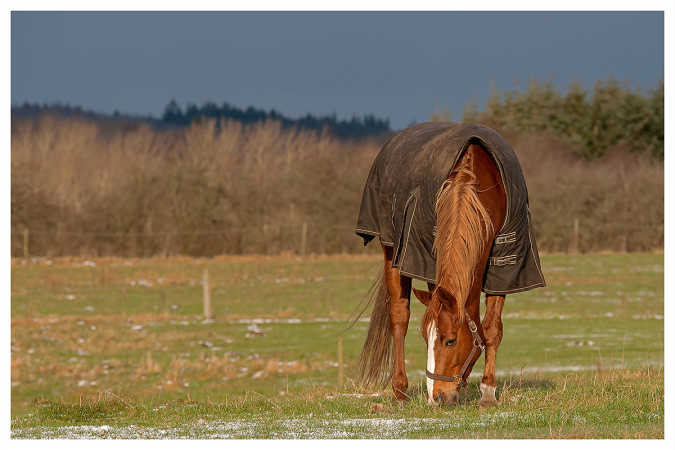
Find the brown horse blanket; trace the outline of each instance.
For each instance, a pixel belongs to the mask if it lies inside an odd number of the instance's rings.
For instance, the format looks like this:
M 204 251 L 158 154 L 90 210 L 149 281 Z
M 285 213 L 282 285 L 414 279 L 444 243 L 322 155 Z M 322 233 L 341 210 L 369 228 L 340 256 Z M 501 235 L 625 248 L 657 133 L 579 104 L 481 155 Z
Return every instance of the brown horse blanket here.
M 379 237 L 382 244 L 394 248 L 393 265 L 404 275 L 434 283 L 436 263 L 433 248 L 436 222 L 435 205 L 437 194 L 464 150 L 472 143 L 478 143 L 490 153 L 500 172 L 507 196 L 507 211 L 504 223 L 493 244 L 483 285 L 483 291 L 492 295 L 503 295 L 545 286 L 528 205 L 528 192 L 519 162 L 513 150 L 499 134 L 487 127 L 473 124 L 425 123 L 412 126 L 398 133 L 386 142 L 373 163 L 364 190 L 355 233 L 363 238 L 366 246 L 375 236 Z

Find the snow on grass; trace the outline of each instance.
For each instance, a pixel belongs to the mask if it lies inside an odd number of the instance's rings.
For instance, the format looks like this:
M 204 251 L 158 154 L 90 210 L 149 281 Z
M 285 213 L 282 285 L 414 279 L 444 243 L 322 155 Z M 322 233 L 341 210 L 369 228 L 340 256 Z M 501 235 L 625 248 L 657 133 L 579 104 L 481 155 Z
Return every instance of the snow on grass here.
M 295 317 L 290 318 L 244 318 L 227 321 L 227 323 L 236 324 L 248 324 L 252 325 L 269 324 L 291 324 L 314 323 L 336 322 L 340 323 L 349 321 L 349 319 L 336 319 L 321 317 L 313 319 L 303 319 Z M 369 318 L 360 318 L 357 322 L 369 322 Z
M 577 320 L 581 317 L 577 314 L 562 314 L 546 312 L 534 312 L 516 312 L 503 314 L 501 318 L 508 319 L 541 320 L 551 320 L 555 319 L 560 320 Z M 663 320 L 664 316 L 661 314 L 637 314 L 630 317 L 634 319 L 655 320 Z M 615 314 L 609 311 L 601 314 L 589 314 L 581 316 L 585 319 L 600 318 L 611 318 L 615 316 Z
M 501 420 L 508 419 L 512 413 L 482 414 L 479 421 L 461 423 L 450 418 L 357 418 L 335 419 L 314 419 L 311 414 L 305 417 L 282 420 L 268 421 L 263 417 L 257 417 L 250 420 L 222 421 L 207 421 L 202 419 L 179 427 L 147 427 L 135 425 L 118 426 L 104 425 L 95 426 L 91 425 L 52 427 L 33 427 L 11 430 L 11 437 L 15 439 L 177 439 L 271 438 L 276 439 L 337 439 L 367 437 L 382 438 L 401 438 L 411 433 L 427 430 L 436 430 L 483 427 Z
M 559 366 L 526 366 L 521 369 L 503 370 L 496 369 L 495 375 L 499 377 L 501 376 L 516 375 L 532 373 L 546 373 L 569 372 L 591 371 L 599 369 L 597 365 L 563 365 Z M 655 360 L 651 361 L 644 361 L 643 364 L 655 367 L 663 367 L 663 361 Z M 627 367 L 623 364 L 614 364 L 612 365 L 605 365 L 601 367 L 604 369 L 624 369 Z M 469 377 L 482 377 L 482 373 L 473 372 Z

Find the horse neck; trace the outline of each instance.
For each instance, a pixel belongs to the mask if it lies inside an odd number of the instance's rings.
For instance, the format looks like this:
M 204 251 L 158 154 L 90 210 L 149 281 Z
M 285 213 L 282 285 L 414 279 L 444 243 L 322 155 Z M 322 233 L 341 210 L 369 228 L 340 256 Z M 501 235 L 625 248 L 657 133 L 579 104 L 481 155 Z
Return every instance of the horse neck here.
M 469 299 L 480 266 L 485 264 L 484 258 L 489 248 L 490 239 L 493 234 L 492 221 L 487 210 L 480 200 L 477 193 L 478 179 L 474 167 L 476 149 L 470 146 L 465 152 L 448 178 L 439 191 L 436 204 L 437 230 L 434 246 L 437 255 L 436 274 L 437 285 L 453 296 L 457 304 L 460 321 L 464 320 L 466 303 Z

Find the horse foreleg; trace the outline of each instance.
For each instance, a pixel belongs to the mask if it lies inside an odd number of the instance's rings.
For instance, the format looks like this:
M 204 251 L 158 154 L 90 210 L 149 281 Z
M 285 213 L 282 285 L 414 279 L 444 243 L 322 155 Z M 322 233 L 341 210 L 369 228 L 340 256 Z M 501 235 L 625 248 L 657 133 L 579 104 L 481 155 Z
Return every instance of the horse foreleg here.
M 480 406 L 483 407 L 496 405 L 496 381 L 495 372 L 497 351 L 502 339 L 503 333 L 503 327 L 501 317 L 503 307 L 505 300 L 505 296 L 492 296 L 486 295 L 486 312 L 482 322 L 482 325 L 485 337 L 485 364 L 484 373 L 480 387 L 481 395 Z
M 411 279 L 405 276 L 401 276 L 398 270 L 392 267 L 392 255 L 393 251 L 391 247 L 384 247 L 385 255 L 385 278 L 388 290 L 391 296 L 390 315 L 390 328 L 393 340 L 394 356 L 394 362 L 392 382 L 393 391 L 396 398 L 403 400 L 408 398 L 406 393 L 408 386 L 408 381 L 405 366 L 405 361 L 404 348 L 410 315 L 410 305 Z

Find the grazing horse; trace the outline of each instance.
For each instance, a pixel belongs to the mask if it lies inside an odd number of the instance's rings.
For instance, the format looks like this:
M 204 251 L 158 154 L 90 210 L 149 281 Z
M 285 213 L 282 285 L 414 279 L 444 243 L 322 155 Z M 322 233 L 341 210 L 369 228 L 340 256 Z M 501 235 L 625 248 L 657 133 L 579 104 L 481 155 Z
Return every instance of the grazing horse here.
M 366 243 L 378 236 L 383 249 L 384 265 L 381 275 L 371 290 L 369 301 L 374 304 L 367 336 L 359 362 L 361 381 L 369 385 L 390 379 L 396 399 L 407 399 L 408 380 L 405 365 L 404 346 L 410 315 L 410 296 L 413 278 L 426 281 L 429 291 L 412 289 L 426 308 L 420 328 L 427 344 L 426 386 L 428 404 L 457 404 L 460 392 L 481 352 L 485 349 L 485 368 L 480 386 L 482 407 L 497 404 L 495 371 L 497 351 L 502 339 L 502 311 L 506 294 L 545 286 L 531 224 L 525 181 L 515 153 L 495 131 L 480 125 L 441 123 L 417 124 L 398 133 L 385 143 L 372 166 L 365 186 L 356 232 Z M 485 292 L 486 314 L 480 321 L 480 291 Z

